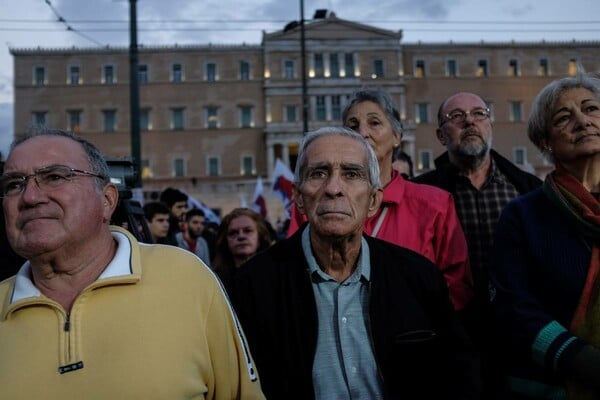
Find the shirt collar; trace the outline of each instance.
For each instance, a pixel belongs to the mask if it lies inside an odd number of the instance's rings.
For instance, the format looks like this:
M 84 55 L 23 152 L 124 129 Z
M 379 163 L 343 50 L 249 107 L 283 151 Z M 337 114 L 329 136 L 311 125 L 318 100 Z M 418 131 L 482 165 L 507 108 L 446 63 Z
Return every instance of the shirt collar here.
M 493 157 L 490 156 L 490 170 L 483 185 L 482 184 L 482 189 L 486 187 L 492 183 L 505 183 L 506 179 L 503 174 L 499 169 Z M 459 177 L 463 182 L 471 184 L 469 178 L 457 169 Z
M 308 269 L 311 276 L 315 276 L 315 273 L 324 280 L 328 280 L 333 279 L 321 270 L 312 251 L 309 232 L 310 228 L 310 224 L 307 224 L 306 227 L 302 233 L 302 246 L 303 252 L 308 264 Z M 363 279 L 368 282 L 370 281 L 370 254 L 368 245 L 365 238 L 361 236 L 361 251 L 357 263 L 357 267 L 350 277 L 347 281 L 356 281 Z
M 383 189 L 383 193 L 382 204 L 388 204 L 390 203 L 399 204 L 403 198 L 405 189 L 404 179 L 398 171 L 393 170 L 391 179 L 388 183 Z
M 125 235 L 119 232 L 113 231 L 112 236 L 117 242 L 117 249 L 114 257 L 97 279 L 99 281 L 113 277 L 131 275 L 132 273 L 130 265 L 131 247 L 131 243 Z M 16 276 L 13 294 L 11 299 L 11 303 L 30 297 L 40 297 L 41 293 L 34 284 L 31 278 L 31 266 L 28 260 L 20 269 Z

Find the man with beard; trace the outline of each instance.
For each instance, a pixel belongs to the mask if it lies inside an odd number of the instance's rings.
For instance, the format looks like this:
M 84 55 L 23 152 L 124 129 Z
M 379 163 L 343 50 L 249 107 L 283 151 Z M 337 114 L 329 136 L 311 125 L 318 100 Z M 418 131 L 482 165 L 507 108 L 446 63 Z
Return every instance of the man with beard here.
M 448 151 L 435 160 L 436 169 L 414 179 L 415 182 L 428 184 L 442 188 L 453 194 L 458 216 L 465 234 L 469 250 L 469 257 L 473 278 L 475 295 L 469 310 L 465 314 L 465 324 L 473 339 L 485 356 L 485 342 L 490 342 L 491 324 L 490 301 L 494 291 L 489 287 L 488 268 L 496 223 L 503 208 L 514 198 L 538 187 L 542 182 L 535 176 L 523 171 L 492 149 L 492 124 L 490 118 L 490 111 L 483 99 L 474 93 L 461 92 L 452 95 L 443 101 L 438 111 L 438 127 L 435 131 L 440 142 Z
M 205 224 L 205 215 L 202 210 L 195 208 L 187 212 L 184 217 L 185 223 L 184 231 L 176 234 L 177 245 L 182 248 L 187 250 L 195 254 L 208 266 L 210 266 L 210 258 L 208 244 L 202 236 Z

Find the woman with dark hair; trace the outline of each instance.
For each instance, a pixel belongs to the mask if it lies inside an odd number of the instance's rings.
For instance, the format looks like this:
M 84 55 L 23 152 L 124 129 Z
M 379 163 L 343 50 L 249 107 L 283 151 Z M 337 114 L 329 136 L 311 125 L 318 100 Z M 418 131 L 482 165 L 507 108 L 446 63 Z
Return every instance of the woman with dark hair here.
M 242 264 L 257 253 L 269 247 L 272 243 L 271 235 L 265 221 L 260 214 L 246 208 L 236 208 L 223 218 L 218 231 L 216 241 L 216 254 L 213 263 L 213 268 L 223 283 L 230 296 L 234 277 L 237 270 Z
M 576 76 L 556 80 L 547 85 L 534 100 L 528 124 L 528 137 L 556 167 L 546 178 L 543 187 L 513 200 L 504 210 L 497 226 L 491 269 L 491 279 L 497 291 L 493 302 L 497 315 L 499 332 L 505 339 L 503 352 L 510 364 L 508 384 L 512 392 L 524 398 L 539 398 L 600 399 L 600 213 L 600 79 L 580 73 Z

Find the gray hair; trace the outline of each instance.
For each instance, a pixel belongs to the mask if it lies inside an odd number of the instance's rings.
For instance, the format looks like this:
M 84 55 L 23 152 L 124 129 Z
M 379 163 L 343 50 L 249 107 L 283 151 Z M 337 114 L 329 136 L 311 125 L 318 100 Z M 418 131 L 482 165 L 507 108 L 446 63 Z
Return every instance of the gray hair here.
M 403 126 L 398 112 L 392 99 L 388 93 L 378 88 L 370 88 L 362 88 L 353 93 L 352 97 L 344 109 L 342 115 L 342 121 L 345 122 L 351 109 L 356 105 L 366 101 L 369 101 L 374 103 L 381 107 L 392 127 L 392 130 L 401 137 L 403 133 Z
M 357 141 L 364 147 L 367 153 L 367 158 L 369 178 L 369 182 L 374 189 L 381 189 L 380 173 L 378 161 L 375 152 L 369 143 L 359 134 L 348 128 L 335 126 L 337 127 L 324 127 L 312 132 L 308 132 L 301 144 L 295 170 L 294 182 L 299 186 L 303 181 L 303 174 L 306 167 L 306 149 L 312 142 L 319 138 L 329 136 L 336 136 L 347 137 Z
M 551 113 L 557 100 L 566 91 L 577 88 L 583 88 L 588 90 L 593 93 L 596 98 L 600 100 L 600 79 L 591 75 L 585 74 L 581 68 L 574 77 L 567 77 L 555 80 L 550 83 L 543 88 L 534 99 L 529 117 L 527 130 L 529 139 L 549 160 L 554 161 L 552 156 L 545 146 L 550 136 L 551 124 Z
M 95 179 L 98 189 L 102 189 L 110 180 L 110 175 L 109 168 L 104 158 L 97 147 L 89 141 L 69 131 L 36 126 L 31 128 L 25 135 L 18 138 L 13 141 L 10 147 L 10 152 L 12 152 L 16 147 L 33 138 L 41 136 L 51 136 L 68 138 L 80 144 L 85 152 L 90 166 L 90 172 L 100 176 Z

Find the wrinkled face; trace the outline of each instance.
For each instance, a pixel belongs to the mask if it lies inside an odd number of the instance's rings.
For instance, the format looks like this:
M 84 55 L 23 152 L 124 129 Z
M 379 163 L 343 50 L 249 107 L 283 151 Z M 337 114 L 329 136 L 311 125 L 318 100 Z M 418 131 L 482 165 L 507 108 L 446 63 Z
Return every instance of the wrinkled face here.
M 484 109 L 488 106 L 477 96 L 470 93 L 459 93 L 446 101 L 442 110 L 442 115 L 447 115 L 457 111 L 468 112 L 464 121 L 460 122 L 449 121 L 445 116 L 443 123 L 436 131 L 440 143 L 446 147 L 449 153 L 458 158 L 464 156 L 482 158 L 487 155 L 492 145 L 492 128 L 490 118 L 485 118 L 481 120 L 476 120 L 471 113 L 473 110 Z
M 28 179 L 23 192 L 3 199 L 3 207 L 6 219 L 6 230 L 10 244 L 17 253 L 29 259 L 65 249 L 75 249 L 93 240 L 110 219 L 112 212 L 112 203 L 104 198 L 110 184 L 102 190 L 98 189 L 96 179 L 88 175 L 78 174 L 51 190 L 41 190 L 32 177 Z M 17 146 L 10 154 L 5 164 L 4 175 L 28 175 L 41 168 L 53 165 L 65 165 L 69 167 L 87 171 L 91 169 L 84 150 L 80 144 L 68 138 L 53 136 L 40 136 L 29 139 Z
M 253 255 L 258 251 L 259 243 L 258 233 L 256 223 L 249 216 L 239 216 L 231 221 L 227 231 L 227 238 L 228 246 L 234 258 L 244 259 Z
M 187 202 L 185 201 L 180 201 L 174 203 L 171 208 L 171 212 L 172 214 L 177 220 L 182 221 L 184 216 L 188 209 Z
M 550 133 L 548 142 L 546 146 L 550 148 L 555 159 L 566 165 L 600 153 L 600 100 L 589 90 L 582 88 L 574 88 L 564 92 L 555 103 L 550 113 Z
M 391 164 L 392 158 L 392 154 L 394 147 L 398 146 L 400 142 L 400 134 L 394 132 L 392 126 L 387 117 L 383 109 L 376 103 L 369 101 L 364 101 L 353 106 L 349 111 L 346 119 L 343 125 L 361 134 L 371 145 L 374 149 L 380 165 L 384 162 Z
M 307 216 L 312 232 L 322 237 L 340 238 L 362 233 L 362 229 L 365 219 L 375 213 L 380 203 L 381 197 L 381 191 L 373 189 L 369 181 L 367 161 L 367 152 L 363 145 L 352 138 L 340 136 L 326 136 L 315 139 L 305 150 L 305 167 L 303 168 L 300 185 L 294 188 L 296 205 L 300 211 Z
M 169 214 L 155 214 L 152 219 L 152 220 L 148 222 L 148 227 L 151 233 L 154 240 L 162 239 L 166 237 L 168 233 L 169 229 Z
M 204 228 L 205 218 L 199 215 L 198 215 L 191 217 L 187 224 L 188 235 L 193 238 L 196 238 L 202 235 Z

